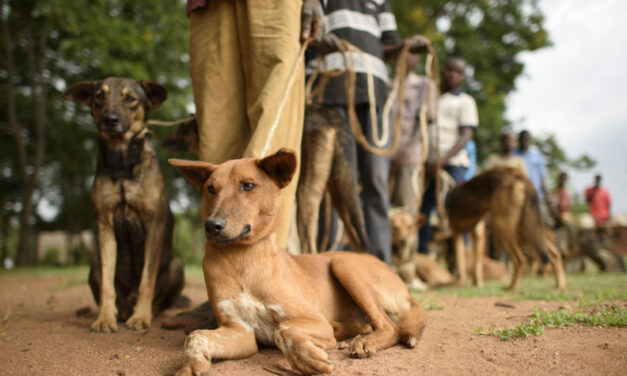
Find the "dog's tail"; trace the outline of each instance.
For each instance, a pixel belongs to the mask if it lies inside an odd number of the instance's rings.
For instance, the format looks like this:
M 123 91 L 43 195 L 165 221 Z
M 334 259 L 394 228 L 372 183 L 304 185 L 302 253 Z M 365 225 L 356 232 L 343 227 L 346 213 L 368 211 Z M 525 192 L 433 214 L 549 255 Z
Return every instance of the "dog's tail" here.
M 348 132 L 345 124 L 336 124 L 338 130 L 336 146 L 333 152 L 333 170 L 328 183 L 328 187 L 331 192 L 334 207 L 336 208 L 345 226 L 345 231 L 349 238 L 351 245 L 357 250 L 368 250 L 370 246 L 369 243 L 369 237 L 366 230 L 365 219 L 361 204 L 359 197 L 357 173 L 357 150 L 352 136 Z

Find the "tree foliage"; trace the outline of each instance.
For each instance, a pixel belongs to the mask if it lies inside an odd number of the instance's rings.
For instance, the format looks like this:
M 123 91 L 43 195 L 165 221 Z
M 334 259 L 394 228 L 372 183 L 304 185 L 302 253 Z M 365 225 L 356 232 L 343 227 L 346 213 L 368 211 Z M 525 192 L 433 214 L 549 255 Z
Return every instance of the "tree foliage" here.
M 74 82 L 117 76 L 155 80 L 168 88 L 169 97 L 161 108 L 151 113 L 152 118 L 168 120 L 185 116 L 192 97 L 188 66 L 188 26 L 184 1 L 114 0 L 0 0 L 2 28 L 0 56 L 0 113 L 0 250 L 3 256 L 9 243 L 15 243 L 16 234 L 10 234 L 10 228 L 20 228 L 18 253 L 25 256 L 20 262 L 33 262 L 34 244 L 27 241 L 39 229 L 64 229 L 75 233 L 93 224 L 93 215 L 89 199 L 96 161 L 95 127 L 87 109 L 82 104 L 64 101 L 60 94 Z M 469 63 L 467 90 L 478 102 L 481 126 L 476 137 L 480 162 L 491 150 L 497 149 L 499 132 L 509 121 L 504 117 L 506 96 L 515 88 L 516 79 L 523 71 L 520 52 L 538 50 L 550 44 L 536 0 L 390 0 L 402 36 L 422 33 L 431 39 L 441 60 L 451 55 L 463 56 Z M 167 151 L 158 148 L 169 196 L 174 201 L 199 200 L 197 196 L 175 170 L 165 165 Z M 540 141 L 543 152 L 553 156 L 549 163 L 557 166 L 580 167 L 590 165 L 591 159 L 568 160 L 554 138 Z M 155 129 L 154 145 L 172 130 Z M 179 226 L 189 232 L 191 226 Z
M 30 255 L 17 261 L 24 263 L 33 262 L 34 243 L 27 241 L 32 238 L 33 228 L 54 227 L 78 231 L 93 224 L 89 195 L 95 167 L 96 150 L 95 129 L 87 108 L 78 103 L 65 102 L 61 97 L 62 91 L 75 82 L 117 76 L 156 80 L 168 88 L 169 98 L 160 109 L 150 114 L 152 118 L 172 119 L 187 115 L 186 107 L 192 100 L 187 63 L 188 27 L 184 1 L 62 0 L 4 0 L 2 4 L 3 42 L 0 71 L 6 90 L 0 91 L 0 130 L 1 134 L 0 165 L 3 177 L 0 206 L 3 227 L 20 213 L 24 217 L 19 226 L 22 233 L 18 255 Z M 179 177 L 174 171 L 166 169 L 166 179 L 169 183 Z M 53 218 L 40 218 L 37 213 L 53 213 Z M 24 203 L 30 200 L 32 208 L 26 212 Z M 168 186 L 169 192 L 180 191 Z

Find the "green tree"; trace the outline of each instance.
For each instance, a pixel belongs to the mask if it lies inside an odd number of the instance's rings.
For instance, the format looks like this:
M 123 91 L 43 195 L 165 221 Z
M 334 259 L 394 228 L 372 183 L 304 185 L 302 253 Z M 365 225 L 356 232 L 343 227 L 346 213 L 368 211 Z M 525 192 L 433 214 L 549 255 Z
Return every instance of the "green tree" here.
M 572 170 L 579 170 L 579 171 L 591 169 L 596 165 L 596 160 L 585 154 L 575 158 L 568 157 L 557 141 L 553 133 L 545 136 L 539 136 L 533 137 L 533 141 L 544 156 L 548 171 L 548 179 L 547 183 L 549 188 L 554 185 L 560 172 Z
M 2 134 L 0 152 L 3 180 L 18 183 L 2 185 L 0 207 L 3 222 L 19 214 L 20 232 L 17 260 L 20 265 L 37 261 L 32 236 L 38 223 L 37 208 L 44 201 L 59 211 L 53 222 L 75 232 L 91 225 L 91 209 L 88 197 L 95 167 L 96 145 L 94 141 L 95 129 L 88 110 L 79 104 L 62 101 L 61 95 L 64 89 L 75 82 L 114 76 L 156 80 L 169 89 L 169 100 L 150 116 L 154 118 L 171 119 L 186 116 L 186 105 L 192 101 L 187 63 L 188 29 L 184 1 L 64 0 L 1 0 L 1 13 L 2 50 L 0 75 L 5 83 L 5 90 L 0 91 L 0 130 Z M 175 172 L 167 169 L 166 181 L 174 181 Z

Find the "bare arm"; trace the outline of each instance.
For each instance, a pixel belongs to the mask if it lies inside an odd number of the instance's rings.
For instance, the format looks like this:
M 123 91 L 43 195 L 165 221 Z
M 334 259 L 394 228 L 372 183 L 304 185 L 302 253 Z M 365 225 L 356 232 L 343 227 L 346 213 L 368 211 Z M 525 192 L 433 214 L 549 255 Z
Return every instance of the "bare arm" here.
M 401 51 L 405 45 L 409 45 L 409 51 L 412 53 L 423 53 L 427 51 L 430 44 L 428 39 L 422 35 L 418 34 L 406 39 L 402 43 L 395 45 L 383 45 L 384 58 L 387 60 L 391 59 L 395 59 Z
M 457 141 L 457 142 L 441 159 L 440 165 L 444 166 L 447 165 L 449 160 L 455 155 L 463 148 L 464 148 L 470 139 L 472 139 L 474 132 L 473 128 L 469 127 L 463 127 L 460 131 L 460 136 Z
M 451 158 L 461 150 L 468 142 L 473 136 L 474 132 L 473 128 L 469 127 L 464 127 L 460 129 L 460 136 L 457 141 L 457 142 L 444 156 L 440 158 L 438 166 L 440 167 L 446 166 Z M 426 176 L 433 176 L 436 170 L 436 160 L 432 159 L 427 162 L 426 169 Z

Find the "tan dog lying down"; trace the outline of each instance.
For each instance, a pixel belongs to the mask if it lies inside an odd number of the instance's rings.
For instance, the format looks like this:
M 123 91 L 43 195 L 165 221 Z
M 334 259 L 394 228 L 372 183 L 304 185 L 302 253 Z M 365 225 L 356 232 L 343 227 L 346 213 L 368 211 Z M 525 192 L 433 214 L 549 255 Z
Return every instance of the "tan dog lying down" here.
M 197 375 L 210 369 L 212 359 L 237 359 L 250 356 L 258 351 L 257 343 L 277 345 L 294 369 L 305 374 L 331 373 L 334 367 L 325 351 L 337 347 L 336 341 L 354 337 L 349 346 L 351 357 L 364 358 L 400 342 L 414 348 L 425 326 L 426 315 L 423 309 L 410 295 L 400 278 L 382 262 L 370 255 L 345 252 L 330 252 L 317 255 L 291 255 L 276 246 L 273 240 L 280 205 L 279 191 L 291 181 L 298 161 L 294 152 L 284 149 L 263 159 L 245 159 L 228 161 L 219 165 L 195 161 L 169 160 L 170 164 L 178 167 L 188 180 L 203 193 L 201 213 L 205 224 L 207 241 L 203 269 L 209 298 L 218 322 L 217 330 L 195 330 L 185 340 L 185 363 L 177 375 Z

